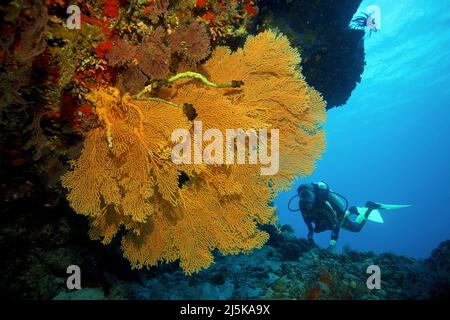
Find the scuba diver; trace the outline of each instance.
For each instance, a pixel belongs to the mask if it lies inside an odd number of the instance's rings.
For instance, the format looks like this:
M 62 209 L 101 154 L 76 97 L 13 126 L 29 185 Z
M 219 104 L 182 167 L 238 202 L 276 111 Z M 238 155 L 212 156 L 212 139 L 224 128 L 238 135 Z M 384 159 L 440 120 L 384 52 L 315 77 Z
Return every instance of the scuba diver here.
M 322 232 L 326 230 L 331 230 L 331 237 L 329 245 L 329 250 L 333 251 L 337 242 L 341 228 L 353 232 L 359 232 L 364 226 L 367 220 L 382 223 L 384 222 L 379 210 L 388 210 L 408 207 L 411 205 L 390 205 L 367 201 L 364 207 L 355 207 L 353 206 L 348 209 L 348 202 L 345 197 L 331 190 L 325 182 L 315 182 L 313 183 L 300 185 L 295 196 L 290 199 L 288 206 L 290 211 L 301 211 L 304 221 L 308 228 L 308 240 L 313 241 L 313 234 Z M 299 210 L 291 210 L 290 205 L 291 201 L 298 196 L 299 198 Z M 353 221 L 349 218 L 353 215 L 357 215 Z
M 350 23 L 350 27 L 354 29 L 361 30 L 363 30 L 367 28 L 369 31 L 369 36 L 370 38 L 373 32 L 377 32 L 379 29 L 379 25 L 376 21 L 372 14 L 365 13 L 361 13 L 360 15 L 355 17 Z

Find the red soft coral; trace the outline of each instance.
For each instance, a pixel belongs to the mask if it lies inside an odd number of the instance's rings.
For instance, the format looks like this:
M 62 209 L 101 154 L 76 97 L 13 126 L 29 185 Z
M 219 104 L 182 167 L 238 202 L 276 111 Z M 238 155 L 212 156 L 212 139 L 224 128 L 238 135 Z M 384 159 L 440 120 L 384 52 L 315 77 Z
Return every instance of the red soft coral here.
M 252 1 L 247 0 L 243 5 L 244 8 L 248 15 L 252 16 L 250 17 L 254 17 L 258 14 L 258 10 L 257 8 Z
M 119 0 L 103 0 L 103 12 L 107 17 L 112 18 L 118 18 L 119 16 Z
M 165 36 L 166 35 L 165 31 L 162 27 L 158 27 L 149 35 L 144 38 L 138 50 L 138 60 L 140 69 L 151 79 L 161 79 L 166 78 L 169 73 L 170 59 L 170 55 L 171 55 L 169 47 L 166 45 Z
M 113 44 L 110 39 L 106 39 L 106 40 L 97 46 L 94 51 L 98 57 L 103 59 L 105 56 L 105 54 L 113 48 Z
M 189 64 L 194 65 L 207 57 L 210 53 L 210 39 L 205 25 L 196 21 L 186 26 L 179 26 L 169 38 L 169 44 L 172 52 L 177 54 Z
M 207 2 L 207 0 L 196 0 L 196 6 L 197 8 L 201 8 L 205 7 L 205 6 Z

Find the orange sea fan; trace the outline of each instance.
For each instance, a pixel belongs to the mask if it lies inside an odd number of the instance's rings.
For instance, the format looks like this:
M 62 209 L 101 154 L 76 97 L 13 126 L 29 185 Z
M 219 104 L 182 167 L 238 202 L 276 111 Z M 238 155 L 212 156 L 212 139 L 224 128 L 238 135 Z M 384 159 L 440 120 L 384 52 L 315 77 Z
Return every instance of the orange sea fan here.
M 144 102 L 131 102 L 125 98 L 120 98 L 118 89 L 111 89 L 107 91 L 95 91 L 87 96 L 96 106 L 96 111 L 103 126 L 90 131 L 85 138 L 83 151 L 79 159 L 73 163 L 74 169 L 63 176 L 62 180 L 63 184 L 71 189 L 68 198 L 72 206 L 80 213 L 96 218 L 100 217 L 108 210 L 112 210 L 123 216 L 128 216 L 138 222 L 144 222 L 153 211 L 152 204 L 149 200 L 154 191 L 155 185 L 162 176 L 171 177 L 175 181 L 177 177 L 177 169 L 173 168 L 170 173 L 160 161 L 169 159 L 170 151 L 168 141 L 173 130 L 182 127 L 189 127 L 188 121 L 174 108 L 164 104 L 148 105 Z M 167 194 L 169 188 L 164 188 L 162 193 Z
M 122 224 L 128 230 L 122 241 L 124 255 L 134 267 L 152 266 L 158 263 L 179 260 L 184 271 L 189 274 L 209 266 L 213 261 L 212 250 L 217 249 L 224 254 L 247 252 L 264 244 L 269 236 L 256 226 L 275 222 L 274 208 L 269 205 L 278 191 L 288 188 L 295 177 L 310 174 L 324 149 L 324 134 L 320 127 L 325 119 L 325 105 L 319 94 L 306 84 L 297 66 L 300 59 L 298 52 L 290 46 L 286 37 L 267 31 L 248 39 L 243 49 L 234 52 L 222 47 L 216 49 L 211 58 L 197 71 L 218 84 L 240 79 L 244 84 L 237 88 L 213 88 L 193 79 L 182 79 L 158 91 L 159 96 L 148 101 L 133 100 L 128 96 L 121 97 L 116 89 L 94 91 L 87 97 L 95 106 L 101 125 L 87 134 L 81 158 L 73 162 L 73 170 L 63 175 L 62 182 L 69 192 L 68 198 L 71 205 L 78 213 L 88 215 L 91 221 L 91 237 L 101 239 L 107 244 Z M 174 164 L 169 157 L 174 143 L 169 139 L 174 129 L 183 128 L 192 132 L 193 122 L 188 120 L 181 107 L 185 103 L 193 104 L 197 114 L 196 120 L 202 121 L 204 128 L 217 128 L 223 132 L 227 129 L 279 129 L 280 164 L 278 173 L 269 177 L 260 174 L 261 164 Z M 180 187 L 179 178 L 181 171 L 189 178 Z

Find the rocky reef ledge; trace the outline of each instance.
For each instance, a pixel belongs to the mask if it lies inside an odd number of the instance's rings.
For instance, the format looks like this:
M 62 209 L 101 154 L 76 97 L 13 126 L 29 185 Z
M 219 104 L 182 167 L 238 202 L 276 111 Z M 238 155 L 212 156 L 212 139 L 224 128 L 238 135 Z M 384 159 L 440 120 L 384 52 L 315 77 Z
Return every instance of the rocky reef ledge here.
M 450 291 L 450 241 L 443 242 L 427 260 L 418 260 L 408 257 L 395 255 L 390 253 L 376 254 L 369 252 L 360 252 L 346 248 L 342 254 L 331 253 L 310 244 L 307 240 L 295 237 L 292 228 L 286 225 L 281 228 L 281 233 L 271 230 L 271 239 L 267 245 L 251 254 L 247 255 L 218 257 L 217 262 L 209 269 L 191 277 L 184 276 L 180 271 L 173 271 L 158 272 L 145 276 L 140 283 L 119 282 L 111 288 L 111 297 L 141 299 L 308 299 L 312 300 L 321 299 L 425 299 L 448 298 Z M 369 265 L 378 265 L 381 270 L 381 289 L 368 290 L 366 283 L 369 276 L 366 272 Z M 71 294 L 62 292 L 56 298 L 70 298 Z
M 362 0 L 323 0 L 319 1 L 311 0 L 262 0 L 258 2 L 261 10 L 258 16 L 259 24 L 268 27 L 276 28 L 289 37 L 293 45 L 299 49 L 302 56 L 302 72 L 307 82 L 322 94 L 327 103 L 327 109 L 344 105 L 359 82 L 365 67 L 364 30 L 355 30 L 348 27 L 353 16 L 359 9 Z
M 249 254 L 223 256 L 216 253 L 215 263 L 208 269 L 191 276 L 184 275 L 177 263 L 166 264 L 146 270 L 131 270 L 129 264 L 122 256 L 119 242 L 105 247 L 97 241 L 91 241 L 87 235 L 87 223 L 83 217 L 71 214 L 62 215 L 66 206 L 62 204 L 38 213 L 28 210 L 30 206 L 19 200 L 7 208 L 0 208 L 0 215 L 5 218 L 0 228 L 0 250 L 1 254 L 0 281 L 0 299 L 7 299 L 431 299 L 448 298 L 450 294 L 450 241 L 446 241 L 433 251 L 429 259 L 421 260 L 389 253 L 377 254 L 370 252 L 360 252 L 347 248 L 338 254 L 330 253 L 296 236 L 289 225 L 276 227 L 264 226 L 265 230 L 271 234 L 266 246 Z M 70 291 L 66 289 L 67 267 L 73 264 L 79 265 L 82 272 L 82 290 Z M 373 264 L 381 268 L 381 289 L 367 290 L 367 267 Z M 22 212 L 19 219 L 5 213 L 5 209 L 12 209 L 16 212 Z
M 332 253 L 319 248 L 305 240 L 295 236 L 291 227 L 286 225 L 277 231 L 273 227 L 268 230 L 271 234 L 271 241 L 261 249 L 247 255 L 229 256 L 218 256 L 215 264 L 209 269 L 192 276 L 185 276 L 175 264 L 152 269 L 148 271 L 139 273 L 138 280 L 120 279 L 111 274 L 107 277 L 111 281 L 108 286 L 87 288 L 79 291 L 71 292 L 61 289 L 54 299 L 279 299 L 440 299 L 449 297 L 450 289 L 450 241 L 444 242 L 432 252 L 431 258 L 421 260 L 389 253 L 376 254 L 371 252 L 358 252 L 346 247 L 341 254 Z M 369 276 L 366 272 L 369 265 L 378 265 L 381 270 L 381 289 L 368 290 L 366 283 Z

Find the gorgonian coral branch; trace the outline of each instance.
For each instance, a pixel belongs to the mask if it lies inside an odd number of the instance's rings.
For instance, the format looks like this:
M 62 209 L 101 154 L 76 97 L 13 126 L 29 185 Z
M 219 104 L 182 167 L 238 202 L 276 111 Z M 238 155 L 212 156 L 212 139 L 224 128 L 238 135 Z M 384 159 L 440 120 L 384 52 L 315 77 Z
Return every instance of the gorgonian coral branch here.
M 218 88 L 237 88 L 243 85 L 243 81 L 239 80 L 232 80 L 231 82 L 223 83 L 216 83 L 211 81 L 205 76 L 199 73 L 191 71 L 186 71 L 188 72 L 183 72 L 175 75 L 165 80 L 155 82 L 147 86 L 141 91 L 135 95 L 135 99 L 141 99 L 144 94 L 149 93 L 155 88 L 164 85 L 168 85 L 182 79 L 187 78 L 191 78 L 200 80 L 204 84 L 211 87 Z

